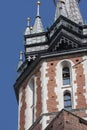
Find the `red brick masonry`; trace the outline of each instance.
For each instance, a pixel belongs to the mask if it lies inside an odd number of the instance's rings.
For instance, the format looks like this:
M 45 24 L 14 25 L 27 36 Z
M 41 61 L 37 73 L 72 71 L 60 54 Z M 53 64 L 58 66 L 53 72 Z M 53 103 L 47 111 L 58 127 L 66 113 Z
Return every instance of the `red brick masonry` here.
M 74 66 L 75 69 L 76 75 L 76 81 L 73 82 L 76 83 L 78 87 L 77 88 L 77 93 L 76 91 L 75 96 L 77 96 L 77 101 L 76 99 L 77 104 L 76 109 L 81 108 L 86 108 L 87 107 L 85 95 L 86 91 L 85 82 L 86 79 L 85 78 L 83 64 L 82 63 L 78 64 L 75 68 Z M 74 63 L 75 64 L 82 61 L 83 60 L 82 57 L 76 57 L 78 58 L 73 58 L 71 59 Z M 77 61 L 79 62 L 76 62 Z
M 60 112 L 59 113 L 52 121 L 45 130 L 87 130 L 87 121 L 79 117 L 68 111 L 64 110 L 63 110 Z
M 56 66 L 58 62 L 59 61 L 52 61 L 54 62 L 50 61 L 52 62 L 49 61 L 47 64 L 48 70 L 47 68 L 47 73 L 46 77 L 48 77 L 49 78 L 47 86 L 48 92 L 47 106 L 48 112 L 54 112 L 58 111 L 57 104 L 58 106 L 58 102 L 56 101 L 57 97 L 56 93 L 55 92 L 55 87 L 57 86 L 56 83 L 55 76 L 56 78 Z
M 36 81 L 37 88 L 36 91 L 37 98 L 36 107 L 36 119 L 41 115 L 42 111 L 42 97 L 41 90 L 42 92 L 41 83 L 40 77 L 41 79 L 41 74 L 40 69 L 39 69 L 36 74 L 36 78 L 37 76 Z

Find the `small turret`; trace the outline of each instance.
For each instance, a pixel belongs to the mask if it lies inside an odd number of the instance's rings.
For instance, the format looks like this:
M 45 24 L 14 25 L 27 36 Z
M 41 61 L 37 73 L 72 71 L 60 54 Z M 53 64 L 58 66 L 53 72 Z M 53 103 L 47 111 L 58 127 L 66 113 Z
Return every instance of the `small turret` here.
M 45 44 L 46 40 L 46 35 L 44 31 L 40 15 L 40 1 L 38 1 L 37 4 L 37 13 L 34 25 L 32 28 L 29 24 L 30 20 L 30 18 L 28 18 L 28 25 L 24 36 L 25 40 L 25 59 L 26 59 L 30 62 L 34 60 L 35 60 L 36 56 L 37 58 L 37 53 L 41 53 L 41 51 L 43 51 L 47 49 L 48 47 L 49 46 Z
M 40 14 L 40 1 L 38 1 L 37 4 L 37 14 L 33 28 L 32 32 L 33 34 L 36 33 L 40 33 L 44 31 L 41 19 Z
M 29 35 L 31 33 L 30 28 L 30 18 L 28 16 L 27 21 L 27 26 L 25 31 L 25 35 Z

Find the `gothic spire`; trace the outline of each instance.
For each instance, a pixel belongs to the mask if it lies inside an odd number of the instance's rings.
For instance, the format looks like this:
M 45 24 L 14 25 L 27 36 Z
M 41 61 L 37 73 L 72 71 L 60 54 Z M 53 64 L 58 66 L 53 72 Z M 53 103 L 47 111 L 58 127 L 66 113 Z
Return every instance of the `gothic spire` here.
M 80 0 L 59 0 L 57 3 L 56 7 L 55 20 L 61 15 L 62 15 L 75 22 L 78 24 L 82 24 L 83 22 L 83 21 L 80 11 L 78 7 L 78 4 Z
M 37 14 L 33 28 L 32 33 L 39 33 L 44 31 L 42 23 L 40 16 L 40 1 L 38 1 L 37 4 Z
M 31 31 L 30 30 L 30 18 L 28 16 L 27 21 L 27 26 L 25 31 L 25 35 L 29 35 Z
M 66 17 L 67 17 L 67 13 L 65 5 L 65 0 L 59 0 L 57 3 L 56 7 L 55 20 L 61 15 L 65 16 Z

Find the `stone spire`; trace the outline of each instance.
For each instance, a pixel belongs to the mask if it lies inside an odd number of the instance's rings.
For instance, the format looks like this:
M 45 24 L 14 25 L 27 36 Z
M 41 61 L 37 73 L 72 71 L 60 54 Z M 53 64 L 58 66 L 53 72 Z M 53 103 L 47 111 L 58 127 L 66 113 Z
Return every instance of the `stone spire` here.
M 27 26 L 25 31 L 25 35 L 29 35 L 31 31 L 30 30 L 30 18 L 28 16 L 27 21 Z
M 59 0 L 57 3 L 56 7 L 55 20 L 61 15 L 65 16 L 66 17 L 67 17 L 67 13 L 65 5 L 65 0 Z
M 37 14 L 33 28 L 32 33 L 39 33 L 44 31 L 43 27 L 40 16 L 40 1 L 38 1 L 37 4 Z
M 56 7 L 55 20 L 61 15 L 62 15 L 75 22 L 78 24 L 82 24 L 83 22 L 83 21 L 80 11 L 78 7 L 78 4 L 80 0 L 59 0 L 57 3 Z

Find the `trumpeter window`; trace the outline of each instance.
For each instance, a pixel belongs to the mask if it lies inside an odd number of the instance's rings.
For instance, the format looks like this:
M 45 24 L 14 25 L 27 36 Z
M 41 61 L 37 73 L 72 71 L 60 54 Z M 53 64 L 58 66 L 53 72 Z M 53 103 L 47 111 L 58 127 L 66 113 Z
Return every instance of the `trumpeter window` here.
M 64 95 L 64 108 L 68 110 L 71 110 L 72 108 L 71 95 L 71 93 L 67 92 L 65 92 Z
M 70 83 L 70 72 L 69 67 L 64 67 L 63 70 L 62 74 L 63 80 L 63 85 L 69 85 Z

